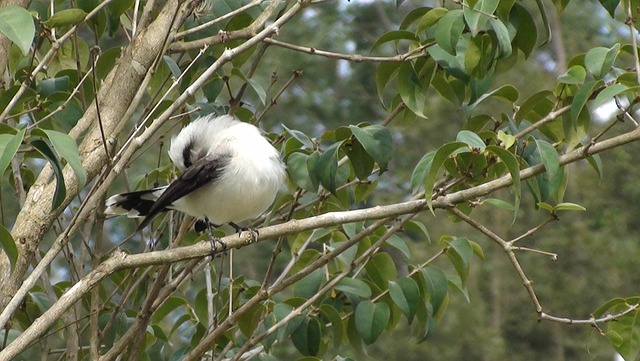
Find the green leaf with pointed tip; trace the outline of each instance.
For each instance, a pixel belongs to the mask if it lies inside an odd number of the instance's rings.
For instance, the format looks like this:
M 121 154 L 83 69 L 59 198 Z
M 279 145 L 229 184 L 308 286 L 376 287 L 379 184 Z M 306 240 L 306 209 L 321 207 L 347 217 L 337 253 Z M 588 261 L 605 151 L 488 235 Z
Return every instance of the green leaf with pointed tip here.
M 485 143 L 476 133 L 466 130 L 462 130 L 457 134 L 456 141 L 465 143 L 472 149 L 477 149 L 483 151 L 486 147 Z
M 25 133 L 27 129 L 22 129 L 14 135 L 6 134 L 0 134 L 0 176 L 2 175 L 9 165 L 11 161 L 16 154 L 24 138 Z
M 602 79 L 597 81 L 591 81 L 586 83 L 579 88 L 574 97 L 571 107 L 570 113 L 574 128 L 576 127 L 578 118 L 580 114 L 584 109 L 591 96 L 595 89 L 600 88 L 603 84 Z
M 402 63 L 394 62 L 382 62 L 377 66 L 375 75 L 377 94 L 381 102 L 384 98 L 384 91 L 387 85 L 398 73 L 398 71 Z
M 286 158 L 286 162 L 289 175 L 291 179 L 295 184 L 295 185 L 312 193 L 316 193 L 318 189 L 318 185 L 313 183 L 309 172 L 307 167 L 307 163 L 309 156 L 303 153 L 298 152 L 294 152 Z
M 473 249 L 469 241 L 464 238 L 457 238 L 449 243 L 450 248 L 448 248 L 446 253 L 461 279 L 463 285 L 465 285 L 470 269 L 470 262 L 473 255 Z
M 355 137 L 365 150 L 373 159 L 380 166 L 381 170 L 385 170 L 389 162 L 393 156 L 393 150 L 391 133 L 389 131 L 386 127 L 379 125 L 370 125 L 361 128 L 350 124 L 349 128 Z
M 320 325 L 317 319 L 313 317 L 308 317 L 302 322 L 291 336 L 292 341 L 297 350 L 302 354 L 306 356 L 315 356 L 319 354 L 322 335 Z
M 441 7 L 432 9 L 422 16 L 416 30 L 416 33 L 421 33 L 435 24 L 448 12 L 448 9 Z
M 420 19 L 427 13 L 433 9 L 430 7 L 417 7 L 409 12 L 405 17 L 399 27 L 400 30 L 406 30 L 410 26 Z
M 359 303 L 356 308 L 355 315 L 356 328 L 363 341 L 367 344 L 372 344 L 377 340 L 387 326 L 390 318 L 390 310 L 387 304 L 383 302 L 374 303 L 368 300 L 366 300 Z
M 448 282 L 446 274 L 439 268 L 434 266 L 428 266 L 420 271 L 425 282 L 429 297 L 429 301 L 432 306 L 434 315 L 438 313 L 443 303 L 448 292 Z
M 498 42 L 499 54 L 498 59 L 504 59 L 510 56 L 513 51 L 511 43 L 511 39 L 507 28 L 505 24 L 499 19 L 490 18 L 490 23 L 496 35 Z
M 515 27 L 517 32 L 511 44 L 523 52 L 526 59 L 530 56 L 537 44 L 537 30 L 535 22 L 533 18 L 527 9 L 519 3 L 515 3 L 511 10 L 510 17 L 510 21 Z
M 397 77 L 399 94 L 404 104 L 415 114 L 426 119 L 427 117 L 424 112 L 424 108 L 426 99 L 427 92 L 429 85 L 422 82 L 413 66 L 412 62 L 403 62 L 400 66 Z
M 393 31 L 390 31 L 382 35 L 373 45 L 372 50 L 373 51 L 380 46 L 386 43 L 393 41 L 405 40 L 409 40 L 411 43 L 418 44 L 420 39 L 413 32 L 404 30 L 397 30 Z
M 601 79 L 610 71 L 620 50 L 620 44 L 618 43 L 611 48 L 601 47 L 591 48 L 586 54 L 584 59 L 587 70 L 597 79 Z
M 161 322 L 168 315 L 179 307 L 187 305 L 185 298 L 175 296 L 171 296 L 165 301 L 161 304 L 153 314 L 150 321 L 154 324 Z
M 563 74 L 558 77 L 558 81 L 565 84 L 583 84 L 586 76 L 586 71 L 584 67 L 580 65 L 573 65 Z
M 424 183 L 427 173 L 429 170 L 436 152 L 437 151 L 431 151 L 424 155 L 419 161 L 413 171 L 410 181 L 412 192 L 416 194 L 419 189 Z
M 586 158 L 588 162 L 597 173 L 600 179 L 602 178 L 603 167 L 601 159 L 599 155 L 600 154 L 594 154 Z
M 607 323 L 607 330 L 605 334 L 615 348 L 625 360 L 636 360 L 640 352 L 640 309 L 636 307 L 634 310 L 616 318 L 615 322 L 611 322 Z M 638 304 L 638 297 L 626 299 L 626 303 L 613 306 L 610 310 L 610 314 L 616 314 L 628 310 L 630 306 Z
M 559 156 L 557 150 L 550 144 L 546 141 L 541 139 L 534 139 L 537 146 L 537 150 L 541 161 L 544 166 L 546 171 L 550 178 L 553 178 L 559 170 L 560 166 Z
M 261 104 L 266 105 L 266 95 L 267 97 L 266 91 L 259 82 L 254 79 L 246 77 L 242 71 L 238 68 L 233 67 L 231 74 L 237 76 L 242 79 L 247 83 L 260 99 Z
M 507 150 L 501 147 L 493 145 L 488 145 L 486 150 L 496 155 L 507 167 L 512 179 L 514 191 L 514 203 L 513 207 L 514 211 L 514 217 L 512 223 L 515 222 L 519 208 L 520 204 L 521 197 L 521 193 L 520 172 L 519 163 L 515 155 Z
M 343 142 L 338 142 L 333 144 L 321 154 L 314 169 L 315 173 L 315 176 L 323 187 L 333 193 L 336 191 L 336 177 L 338 165 L 338 151 Z
M 48 143 L 41 139 L 34 139 L 29 142 L 34 148 L 48 160 L 52 167 L 56 178 L 56 188 L 54 194 L 52 205 L 52 210 L 60 206 L 66 197 L 66 188 L 63 175 L 61 163 L 57 156 Z
M 374 167 L 374 159 L 367 153 L 365 149 L 360 142 L 353 142 L 353 144 L 350 144 L 344 148 L 346 154 L 352 166 L 354 172 L 357 178 L 361 180 L 366 180 L 371 174 Z
M 77 24 L 84 20 L 87 14 L 83 9 L 74 8 L 62 10 L 56 13 L 47 20 L 42 23 L 49 28 L 56 28 L 66 26 L 72 26 Z
M 18 46 L 22 53 L 25 57 L 29 52 L 35 35 L 35 27 L 33 18 L 27 10 L 21 7 L 15 6 L 8 6 L 0 8 L 0 33 L 1 33 Z
M 366 299 L 372 296 L 371 288 L 365 282 L 358 279 L 348 278 L 343 278 L 335 287 L 336 290 L 361 298 Z
M 599 0 L 600 4 L 605 8 L 612 18 L 616 17 L 615 16 L 615 11 L 618 6 L 620 2 L 620 0 Z
M 626 92 L 637 91 L 640 87 L 634 87 L 630 88 L 623 84 L 619 83 L 609 86 L 605 87 L 602 91 L 601 90 L 593 101 L 591 105 L 594 109 L 598 108 L 622 93 Z
M 479 0 L 472 6 L 467 6 L 463 7 L 464 17 L 469 28 L 473 36 L 476 36 L 480 30 L 482 30 L 484 26 L 490 18 L 490 16 L 496 11 L 499 1 L 500 0 Z
M 365 268 L 369 277 L 373 283 L 381 289 L 385 289 L 387 286 L 389 281 L 395 279 L 397 276 L 396 266 L 391 256 L 385 252 L 376 253 L 366 264 Z
M 467 111 L 469 111 L 485 100 L 489 98 L 495 98 L 506 101 L 508 104 L 512 104 L 516 102 L 519 98 L 519 94 L 518 90 L 513 86 L 508 84 L 497 88 L 480 96 L 478 99 L 467 107 Z
M 586 211 L 586 208 L 578 204 L 566 202 L 564 202 L 556 205 L 554 208 L 555 211 Z
M 544 90 L 534 94 L 525 100 L 520 106 L 515 116 L 515 119 L 518 125 L 522 120 L 531 118 L 532 122 L 540 118 L 540 113 L 548 113 L 547 109 L 549 109 L 553 106 L 554 102 L 554 96 L 553 92 L 548 90 Z M 536 114 L 535 117 L 530 115 L 532 112 Z M 535 111 L 540 108 L 543 111 Z
M 457 141 L 445 144 L 436 151 L 424 182 L 425 195 L 428 207 L 433 213 L 433 209 L 432 205 L 433 201 L 432 196 L 435 186 L 435 182 L 442 167 L 447 159 L 454 154 L 461 150 L 469 151 L 469 147 L 467 143 Z
M 342 343 L 345 331 L 345 323 L 342 319 L 340 313 L 332 306 L 328 304 L 322 304 L 320 307 L 320 311 L 323 313 L 330 323 L 333 330 L 334 347 L 339 347 Z
M 389 288 L 390 296 L 394 302 L 407 318 L 410 325 L 417 311 L 418 304 L 420 301 L 420 292 L 417 283 L 411 278 L 403 277 L 398 279 L 395 281 L 389 281 Z
M 176 61 L 172 58 L 168 56 L 164 55 L 163 58 L 164 62 L 166 63 L 170 70 L 174 78 L 175 79 L 179 79 L 182 73 L 182 71 Z
M 434 35 L 436 41 L 440 47 L 448 53 L 454 55 L 456 54 L 456 47 L 461 37 L 465 27 L 463 10 L 452 10 L 449 11 L 441 17 L 436 25 Z
M 4 226 L 0 224 L 0 244 L 3 250 L 7 256 L 10 262 L 11 268 L 13 271 L 18 255 L 18 251 L 14 240 L 11 234 Z
M 515 207 L 509 203 L 497 198 L 488 198 L 484 200 L 483 199 L 482 204 L 486 203 L 506 210 L 512 211 L 516 208 Z
M 51 142 L 53 149 L 62 159 L 66 160 L 67 164 L 72 168 L 78 181 L 78 189 L 82 189 L 86 183 L 87 177 L 80 158 L 77 145 L 74 139 L 67 134 L 52 130 L 42 129 L 34 129 L 31 134 L 34 135 L 39 134 L 40 130 L 45 134 L 47 139 Z

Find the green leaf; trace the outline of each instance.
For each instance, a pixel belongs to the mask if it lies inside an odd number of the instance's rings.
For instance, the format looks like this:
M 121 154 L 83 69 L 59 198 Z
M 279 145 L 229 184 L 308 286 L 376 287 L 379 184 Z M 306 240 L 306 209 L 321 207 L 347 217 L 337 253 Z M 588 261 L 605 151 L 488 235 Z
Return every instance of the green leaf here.
M 530 56 L 537 44 L 537 30 L 535 22 L 533 18 L 526 8 L 519 3 L 515 3 L 510 14 L 510 21 L 513 26 L 515 26 L 517 32 L 511 44 L 523 52 L 526 59 Z
M 417 7 L 409 12 L 404 18 L 398 29 L 405 30 L 414 23 L 419 20 L 427 13 L 433 9 L 430 7 Z
M 336 177 L 338 165 L 338 151 L 343 142 L 338 142 L 333 144 L 320 155 L 314 170 L 315 176 L 323 187 L 333 193 L 336 191 Z
M 152 316 L 151 321 L 154 324 L 161 322 L 164 318 L 179 307 L 186 305 L 188 304 L 185 299 L 181 297 L 171 296 L 159 306 Z
M 620 0 L 599 0 L 600 4 L 605 8 L 612 18 L 616 17 L 615 16 L 615 11 L 618 6 L 620 2 Z
M 541 139 L 534 139 L 537 146 L 537 150 L 541 161 L 544 166 L 546 171 L 550 178 L 553 178 L 560 168 L 559 157 L 557 150 L 550 144 L 546 141 Z
M 295 184 L 295 185 L 310 192 L 315 193 L 318 189 L 318 185 L 313 183 L 309 171 L 307 167 L 307 163 L 309 156 L 303 153 L 295 152 L 291 154 L 286 158 L 287 169 L 290 178 Z
M 163 59 L 165 63 L 166 63 L 170 70 L 175 80 L 179 79 L 182 73 L 182 71 L 179 66 L 174 59 L 164 54 Z
M 7 38 L 17 45 L 25 57 L 28 54 L 35 35 L 35 27 L 33 19 L 29 11 L 21 7 L 15 6 L 8 6 L 0 8 L 0 33 L 4 34 Z
M 375 77 L 376 83 L 377 93 L 380 100 L 383 101 L 384 97 L 384 91 L 386 87 L 390 80 L 394 78 L 398 72 L 398 70 L 403 63 L 393 62 L 381 62 L 376 69 Z
M 395 41 L 404 40 L 408 40 L 412 43 L 419 43 L 419 39 L 413 32 L 404 30 L 397 30 L 393 31 L 390 31 L 382 35 L 373 45 L 372 50 L 373 51 L 380 46 L 388 42 Z
M 410 182 L 412 191 L 413 193 L 417 193 L 417 192 L 423 184 L 426 178 L 428 172 L 431 166 L 433 159 L 435 155 L 436 151 L 431 151 L 424 155 L 419 161 L 413 171 Z
M 443 7 L 437 7 L 439 8 L 434 8 L 429 11 L 421 18 L 416 30 L 417 33 L 421 33 L 438 22 L 449 10 Z
M 508 57 L 512 54 L 512 48 L 510 35 L 506 26 L 500 19 L 491 18 L 490 23 L 496 35 L 498 41 L 499 53 L 498 59 L 504 59 Z
M 402 63 L 399 69 L 397 78 L 398 82 L 398 88 L 400 96 L 404 104 L 415 114 L 426 119 L 427 117 L 424 112 L 426 97 L 429 84 L 423 84 L 414 68 L 412 63 L 407 61 Z
M 601 91 L 598 94 L 591 104 L 593 110 L 601 106 L 611 100 L 615 97 L 624 92 L 631 91 L 635 91 L 639 89 L 636 87 L 630 88 L 623 84 L 618 83 L 606 87 Z
M 485 33 L 471 38 L 468 43 L 466 51 L 464 55 L 464 64 L 467 73 L 478 79 L 484 79 L 493 62 L 493 45 L 491 36 Z
M 282 125 L 283 129 L 292 137 L 299 141 L 305 148 L 309 149 L 313 149 L 315 148 L 315 144 L 313 140 L 303 132 L 289 128 L 284 125 Z
M 595 89 L 599 88 L 603 84 L 602 79 L 598 81 L 591 81 L 586 83 L 578 89 L 574 97 L 571 107 L 570 113 L 572 121 L 575 127 L 579 116 L 585 107 Z
M 27 129 L 22 129 L 14 135 L 4 134 L 0 134 L 0 177 L 10 164 L 13 158 L 16 154 L 24 138 L 25 133 Z
M 374 166 L 374 159 L 367 152 L 363 146 L 360 142 L 356 141 L 349 145 L 344 148 L 346 154 L 352 166 L 354 172 L 357 178 L 361 180 L 366 180 L 371 174 L 373 170 Z
M 586 211 L 586 208 L 578 204 L 572 203 L 564 202 L 556 205 L 554 208 L 555 211 Z
M 49 28 L 57 28 L 65 26 L 72 26 L 77 24 L 83 21 L 87 14 L 83 9 L 73 8 L 69 9 L 62 10 L 56 13 L 48 19 L 42 23 Z
M 468 239 L 461 238 L 457 238 L 450 242 L 446 242 L 451 246 L 448 248 L 446 253 L 461 279 L 463 285 L 465 284 L 469 273 L 471 259 L 473 255 L 473 249 Z
M 483 151 L 486 147 L 485 143 L 476 133 L 466 130 L 462 130 L 457 134 L 456 141 L 466 143 L 470 149 L 475 150 Z
M 295 297 L 307 299 L 313 296 L 320 288 L 324 279 L 324 269 L 317 269 L 305 277 L 299 282 L 295 284 L 293 292 Z M 311 250 L 316 252 L 316 250 Z
M 616 43 L 613 47 L 609 48 L 601 47 L 591 48 L 586 54 L 584 59 L 587 70 L 593 74 L 596 79 L 600 79 L 610 71 L 620 50 L 620 44 Z
M 417 283 L 411 278 L 403 277 L 393 281 L 389 281 L 389 290 L 390 296 L 393 301 L 404 314 L 410 324 L 412 322 L 417 310 L 418 302 L 420 302 L 420 292 Z
M 425 195 L 428 207 L 433 212 L 432 203 L 433 201 L 432 196 L 435 186 L 435 182 L 441 168 L 447 159 L 456 152 L 462 149 L 468 149 L 469 146 L 463 142 L 451 142 L 453 143 L 448 143 L 440 147 L 436 152 L 432 161 L 431 168 L 430 166 L 424 183 Z
M 640 309 L 636 309 L 620 317 L 616 318 L 615 322 L 611 322 L 607 323 L 607 330 L 606 335 L 614 347 L 622 356 L 626 360 L 636 360 L 640 352 Z M 622 312 L 628 309 L 630 305 L 638 303 L 638 298 L 626 300 L 626 304 L 617 305 L 611 308 L 610 313 L 614 314 Z
M 496 10 L 499 2 L 498 0 L 478 0 L 471 6 L 469 1 L 464 1 L 470 6 L 464 6 L 463 9 L 465 20 L 470 29 L 473 36 L 475 37 L 484 26 L 490 18 L 489 15 L 493 14 Z
M 317 356 L 320 350 L 321 338 L 322 335 L 320 325 L 316 318 L 306 318 L 293 333 L 291 337 L 294 345 L 300 353 L 306 356 Z
M 331 324 L 333 331 L 334 347 L 339 347 L 342 343 L 345 331 L 345 326 L 344 322 L 341 317 L 340 313 L 332 306 L 328 304 L 323 304 L 320 306 L 320 310 L 326 317 Z
M 530 118 L 530 113 L 533 112 L 537 114 L 538 116 L 536 119 L 529 119 L 533 121 L 540 118 L 539 114 L 544 114 L 548 113 L 547 108 L 553 107 L 553 101 L 551 100 L 554 96 L 553 92 L 548 90 L 544 90 L 534 94 L 525 100 L 520 106 L 515 116 L 515 119 L 518 125 L 522 120 Z M 541 111 L 536 111 L 537 109 L 541 109 Z
M 434 315 L 437 314 L 444 301 L 448 291 L 448 282 L 446 274 L 439 268 L 434 266 L 429 266 L 421 270 L 421 273 L 425 283 L 429 296 L 429 301 L 432 306 Z
M 436 41 L 440 47 L 448 53 L 454 55 L 456 54 L 456 47 L 461 37 L 465 27 L 463 10 L 456 10 L 449 11 L 441 17 L 436 25 L 434 35 Z
M 32 132 L 33 135 L 38 135 L 44 133 L 51 143 L 55 152 L 62 158 L 65 159 L 74 172 L 78 181 L 78 189 L 82 189 L 86 183 L 87 178 L 78 152 L 78 147 L 74 139 L 67 134 L 51 130 L 43 129 L 34 129 Z
M 580 65 L 573 65 L 563 74 L 558 77 L 558 81 L 565 84 L 583 84 L 586 76 L 586 71 L 584 67 Z
M 601 159 L 599 155 L 600 154 L 594 154 L 586 158 L 588 162 L 594 169 L 598 175 L 601 180 L 602 177 L 603 167 Z
M 242 71 L 238 67 L 234 67 L 231 72 L 231 74 L 236 76 L 240 78 L 246 82 L 251 88 L 259 98 L 261 104 L 265 105 L 267 96 L 266 91 L 259 82 L 251 78 L 246 77 Z
M 488 198 L 484 200 L 483 199 L 482 204 L 487 203 L 496 207 L 511 211 L 515 211 L 515 207 L 509 203 L 497 198 Z
M 60 206 L 66 197 L 66 188 L 63 175 L 61 163 L 57 156 L 48 143 L 41 139 L 34 139 L 29 142 L 34 148 L 48 160 L 52 167 L 56 178 L 56 188 L 54 194 L 52 205 L 52 210 Z
M 487 151 L 492 153 L 499 157 L 502 162 L 506 165 L 512 179 L 514 191 L 514 217 L 511 223 L 515 222 L 519 208 L 521 199 L 521 193 L 520 172 L 519 163 L 515 155 L 504 148 L 497 146 L 493 145 L 489 145 L 486 149 Z
M 372 294 L 371 289 L 365 282 L 358 279 L 348 278 L 343 278 L 335 287 L 336 290 L 364 299 L 370 298 Z
M 373 159 L 380 166 L 381 170 L 385 170 L 389 162 L 393 156 L 393 150 L 391 133 L 389 131 L 386 127 L 379 125 L 370 125 L 361 128 L 350 124 L 349 128 L 355 137 L 365 150 Z
M 519 97 L 519 91 L 513 86 L 508 84 L 502 86 L 495 89 L 490 92 L 486 93 L 481 96 L 474 102 L 468 106 L 466 110 L 469 111 L 485 100 L 492 97 L 506 101 L 507 103 L 511 105 L 517 101 Z
M 359 303 L 356 308 L 355 315 L 356 328 L 363 341 L 367 344 L 372 344 L 377 340 L 387 326 L 390 318 L 390 310 L 387 304 L 383 302 L 376 303 L 366 300 Z
M 381 252 L 376 254 L 366 263 L 365 268 L 372 282 L 381 289 L 385 289 L 387 286 L 389 281 L 395 279 L 397 276 L 396 266 L 393 260 L 389 254 L 385 252 Z
M 0 224 L 0 244 L 2 247 L 10 262 L 11 268 L 13 271 L 18 255 L 18 251 L 14 240 L 11 234 L 4 226 Z

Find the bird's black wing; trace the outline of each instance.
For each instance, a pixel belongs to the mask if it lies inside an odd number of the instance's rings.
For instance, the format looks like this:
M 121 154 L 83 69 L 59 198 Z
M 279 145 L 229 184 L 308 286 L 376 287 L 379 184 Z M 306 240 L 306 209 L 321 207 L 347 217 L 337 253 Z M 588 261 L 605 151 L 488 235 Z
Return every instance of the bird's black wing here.
M 149 210 L 146 217 L 141 223 L 137 229 L 141 229 L 145 227 L 161 212 L 169 208 L 173 202 L 202 187 L 220 178 L 226 165 L 229 163 L 231 157 L 228 155 L 215 158 L 205 157 L 198 160 L 170 184 Z

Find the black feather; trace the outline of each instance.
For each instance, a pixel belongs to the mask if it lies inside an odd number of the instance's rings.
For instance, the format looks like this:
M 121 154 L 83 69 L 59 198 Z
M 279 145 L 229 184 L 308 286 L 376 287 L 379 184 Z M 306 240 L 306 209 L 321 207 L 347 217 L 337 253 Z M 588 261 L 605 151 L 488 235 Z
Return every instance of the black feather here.
M 148 211 L 147 216 L 141 223 L 137 229 L 141 229 L 145 227 L 160 213 L 168 209 L 173 202 L 206 185 L 220 178 L 223 172 L 224 168 L 229 162 L 231 158 L 228 154 L 214 159 L 209 157 L 205 157 L 198 160 L 175 180 L 171 183 L 158 199 L 154 203 Z

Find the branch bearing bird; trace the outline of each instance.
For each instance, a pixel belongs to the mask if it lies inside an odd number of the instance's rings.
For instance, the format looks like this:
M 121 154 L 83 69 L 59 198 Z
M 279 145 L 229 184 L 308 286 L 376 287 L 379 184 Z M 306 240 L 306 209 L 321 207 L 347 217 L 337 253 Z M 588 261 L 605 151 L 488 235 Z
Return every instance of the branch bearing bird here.
M 165 211 L 177 210 L 213 225 L 231 224 L 237 231 L 241 229 L 237 224 L 246 220 L 257 218 L 271 206 L 281 185 L 283 184 L 286 172 L 280 154 L 262 134 L 258 128 L 228 115 L 219 116 L 209 115 L 197 119 L 186 126 L 172 139 L 168 154 L 174 165 L 181 171 L 179 177 L 166 186 L 145 190 L 113 195 L 106 202 L 105 215 L 126 215 L 130 217 L 145 217 L 137 229 L 145 228 L 156 216 Z

